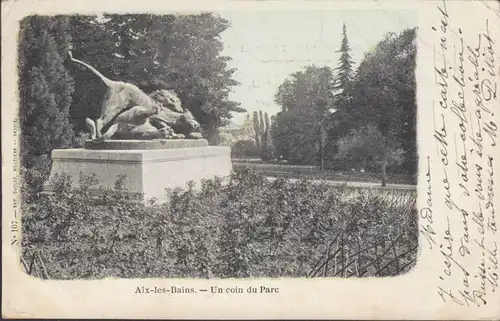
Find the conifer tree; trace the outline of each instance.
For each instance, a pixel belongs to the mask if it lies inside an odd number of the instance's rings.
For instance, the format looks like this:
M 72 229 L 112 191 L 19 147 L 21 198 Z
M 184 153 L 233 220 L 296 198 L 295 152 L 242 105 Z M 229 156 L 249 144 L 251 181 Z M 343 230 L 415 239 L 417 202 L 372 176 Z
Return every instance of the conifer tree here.
M 267 128 L 265 122 L 264 115 L 261 109 L 259 112 L 260 134 L 261 154 L 265 152 L 267 149 L 267 135 L 266 137 L 267 132 Z
M 332 87 L 334 96 L 333 105 L 335 112 L 333 119 L 325 119 L 325 124 L 327 128 L 324 128 L 332 140 L 336 140 L 341 136 L 346 134 L 350 125 L 354 121 L 353 112 L 353 92 L 352 88 L 354 79 L 354 65 L 350 53 L 351 50 L 347 33 L 347 28 L 344 22 L 342 32 L 341 48 L 339 49 L 340 54 L 339 64 L 335 70 L 336 74 L 335 80 Z M 326 151 L 322 150 L 322 154 L 324 155 Z M 330 153 L 336 153 L 336 151 L 330 151 Z M 336 144 L 331 145 L 335 146 Z
M 271 130 L 271 126 L 268 113 L 265 113 L 264 116 L 266 129 L 263 135 L 263 141 L 266 142 L 262 144 L 263 146 L 262 155 L 262 159 L 267 160 L 273 159 L 275 156 L 274 145 L 272 141 Z
M 345 23 L 343 25 L 342 36 L 341 47 L 339 51 L 341 54 L 338 67 L 334 70 L 338 73 L 334 85 L 334 90 L 344 90 L 349 83 L 352 79 L 353 73 L 353 62 L 350 53 L 351 50 L 347 34 L 347 29 Z
M 259 113 L 259 117 L 261 132 L 261 136 L 265 131 L 266 129 L 264 121 L 264 116 L 262 110 L 260 110 Z
M 70 43 L 67 19 L 59 16 L 53 17 L 31 16 L 26 18 L 21 22 L 19 48 L 19 61 L 18 65 L 19 77 L 21 144 L 21 163 L 26 169 L 36 165 L 40 159 L 49 159 L 52 150 L 56 148 L 63 148 L 71 145 L 74 137 L 73 131 L 68 117 L 73 94 L 73 81 L 64 66 L 64 62 Z
M 266 131 L 269 131 L 270 127 L 270 125 L 269 116 L 267 112 L 264 115 L 265 124 L 266 128 Z
M 259 119 L 259 115 L 257 111 L 254 111 L 253 116 L 253 123 L 254 127 L 256 144 L 257 148 L 261 149 L 261 131 Z

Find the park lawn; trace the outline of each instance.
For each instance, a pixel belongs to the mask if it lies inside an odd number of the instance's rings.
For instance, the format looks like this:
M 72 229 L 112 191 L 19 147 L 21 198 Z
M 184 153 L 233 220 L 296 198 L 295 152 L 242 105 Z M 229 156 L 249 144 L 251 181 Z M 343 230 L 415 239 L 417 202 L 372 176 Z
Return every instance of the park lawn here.
M 263 175 L 271 177 L 276 177 L 299 178 L 306 177 L 311 180 L 327 180 L 343 182 L 352 182 L 373 183 L 377 184 L 381 183 L 381 173 L 363 172 L 345 172 L 330 170 L 322 170 L 317 166 L 303 166 L 284 164 L 273 164 L 269 163 L 252 161 L 246 162 L 240 159 L 233 159 L 233 168 L 237 171 L 244 170 L 249 168 Z M 388 183 L 393 184 L 416 185 L 415 177 L 408 175 L 404 175 L 388 174 Z

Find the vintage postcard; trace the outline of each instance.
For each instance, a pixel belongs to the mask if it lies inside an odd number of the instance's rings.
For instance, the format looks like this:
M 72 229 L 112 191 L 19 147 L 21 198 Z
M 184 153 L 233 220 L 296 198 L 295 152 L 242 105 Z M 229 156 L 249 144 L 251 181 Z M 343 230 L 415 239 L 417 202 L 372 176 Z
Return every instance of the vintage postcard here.
M 242 1 L 107 1 L 19 0 L 2 2 L 2 316 L 6 318 L 345 319 L 500 319 L 499 258 L 500 235 L 496 210 L 500 183 L 499 152 L 500 96 L 500 3 L 496 1 Z

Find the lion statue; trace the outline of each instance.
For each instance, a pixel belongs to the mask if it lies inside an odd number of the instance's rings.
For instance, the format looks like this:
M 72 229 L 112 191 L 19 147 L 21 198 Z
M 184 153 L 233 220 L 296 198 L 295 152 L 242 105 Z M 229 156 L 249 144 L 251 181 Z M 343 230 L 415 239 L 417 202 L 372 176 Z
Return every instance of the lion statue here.
M 197 139 L 201 138 L 199 123 L 188 109 L 184 109 L 179 98 L 174 91 L 165 89 L 157 90 L 148 95 L 136 86 L 126 82 L 110 80 L 90 65 L 73 57 L 70 50 L 68 54 L 71 61 L 83 66 L 99 77 L 106 86 L 106 95 L 101 107 L 100 117 L 96 120 L 86 119 L 86 123 L 90 130 L 91 138 L 95 141 L 100 141 L 108 139 L 148 139 L 171 138 L 184 138 Z

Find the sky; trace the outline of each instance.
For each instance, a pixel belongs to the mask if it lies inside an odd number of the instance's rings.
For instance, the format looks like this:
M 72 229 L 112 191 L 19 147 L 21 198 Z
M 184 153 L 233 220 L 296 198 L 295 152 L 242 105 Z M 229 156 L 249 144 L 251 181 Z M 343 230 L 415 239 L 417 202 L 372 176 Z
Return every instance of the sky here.
M 225 48 L 221 54 L 232 58 L 228 67 L 237 69 L 233 78 L 241 83 L 234 87 L 229 99 L 241 102 L 241 106 L 251 114 L 256 110 L 267 112 L 270 116 L 275 114 L 281 109 L 273 100 L 279 86 L 288 76 L 308 65 L 327 66 L 335 68 L 338 64 L 340 54 L 335 52 L 340 49 L 342 34 L 342 24 L 346 24 L 351 50 L 351 55 L 356 67 L 362 59 L 365 53 L 373 49 L 377 44 L 389 32 L 399 33 L 405 29 L 417 27 L 417 14 L 411 11 L 385 11 L 381 10 L 359 11 L 300 11 L 244 11 L 218 12 L 220 16 L 230 21 L 230 27 L 220 35 Z M 242 124 L 246 113 L 234 113 L 233 123 Z

